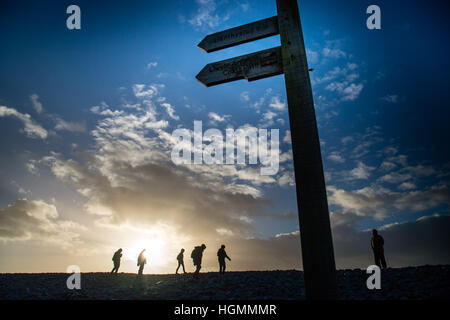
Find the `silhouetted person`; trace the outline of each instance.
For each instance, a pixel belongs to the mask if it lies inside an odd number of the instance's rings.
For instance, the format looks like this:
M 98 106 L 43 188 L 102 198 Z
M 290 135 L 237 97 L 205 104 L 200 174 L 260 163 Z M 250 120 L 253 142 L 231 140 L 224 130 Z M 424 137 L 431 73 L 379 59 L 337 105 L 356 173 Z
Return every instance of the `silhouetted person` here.
M 221 247 L 218 251 L 217 253 L 219 264 L 219 269 L 220 267 L 219 273 L 225 273 L 226 265 L 225 261 L 226 257 L 230 262 L 231 260 L 228 256 L 225 250 L 225 245 L 221 245 Z
M 203 252 L 206 248 L 206 246 L 207 245 L 203 244 L 200 246 L 196 246 L 192 252 L 191 255 L 192 260 L 193 258 L 193 263 L 195 267 L 196 265 L 196 269 L 194 273 L 194 277 L 197 278 L 201 268 L 201 265 Z
M 137 266 L 139 266 L 139 268 L 138 275 L 142 275 L 144 267 L 147 262 L 146 258 L 144 254 L 144 253 L 146 250 L 147 249 L 143 249 L 139 255 L 138 258 L 137 262 Z
M 176 274 L 178 274 L 178 271 L 179 269 L 181 265 L 183 269 L 183 273 L 187 273 L 185 272 L 184 259 L 184 254 L 185 250 L 183 247 L 177 257 L 178 265 L 177 269 L 176 270 Z
M 114 254 L 112 258 L 112 259 L 114 266 L 111 272 L 112 273 L 117 273 L 120 266 L 120 260 L 122 256 L 122 248 L 119 248 Z
M 371 245 L 372 251 L 373 249 L 375 264 L 379 267 L 386 268 L 386 262 L 384 254 L 384 241 L 383 237 L 379 235 L 376 229 L 373 229 L 372 232 Z

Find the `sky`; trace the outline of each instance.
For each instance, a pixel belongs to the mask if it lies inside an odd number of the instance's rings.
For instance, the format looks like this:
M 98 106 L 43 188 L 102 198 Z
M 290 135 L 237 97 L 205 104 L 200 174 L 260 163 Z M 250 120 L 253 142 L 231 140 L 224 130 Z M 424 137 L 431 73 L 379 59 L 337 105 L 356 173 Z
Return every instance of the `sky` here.
M 3 1 L 0 5 L 0 172 L 0 272 L 65 272 L 68 265 L 78 265 L 82 271 L 110 271 L 112 254 L 119 248 L 124 249 L 121 271 L 136 272 L 136 257 L 143 248 L 147 248 L 147 273 L 174 273 L 178 251 L 184 247 L 187 270 L 193 269 L 189 253 L 195 245 L 207 244 L 202 271 L 218 270 L 216 251 L 223 242 L 231 259 L 228 270 L 302 269 L 298 220 L 287 105 L 283 74 L 252 82 L 242 80 L 207 88 L 195 79 L 196 74 L 208 63 L 278 46 L 281 40 L 276 36 L 207 54 L 196 47 L 205 35 L 276 15 L 275 0 L 170 0 L 160 1 Z M 367 268 L 373 261 L 370 249 L 370 230 L 376 227 L 385 240 L 386 257 L 389 267 L 450 263 L 449 118 L 449 80 L 448 6 L 445 1 L 359 1 L 301 0 L 299 6 L 310 73 L 321 146 L 337 268 Z M 171 133 L 178 128 L 193 130 L 195 121 L 202 121 L 203 129 L 258 128 L 279 129 L 280 165 L 276 175 L 261 176 L 258 165 L 175 165 L 169 156 L 175 143 Z M 74 3 L 81 8 L 81 30 L 68 30 L 66 8 Z M 368 30 L 366 8 L 375 3 L 381 8 L 381 30 Z

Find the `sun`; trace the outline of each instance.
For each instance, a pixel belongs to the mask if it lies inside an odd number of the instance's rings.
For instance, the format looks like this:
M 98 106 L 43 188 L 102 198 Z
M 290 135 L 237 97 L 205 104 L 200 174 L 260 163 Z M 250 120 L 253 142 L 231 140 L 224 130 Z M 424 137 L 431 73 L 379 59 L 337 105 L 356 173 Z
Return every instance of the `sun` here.
M 166 248 L 166 244 L 162 239 L 158 238 L 147 238 L 143 239 L 139 239 L 134 241 L 130 247 L 125 248 L 124 258 L 128 260 L 133 260 L 137 261 L 138 256 L 143 249 L 147 249 L 144 254 L 147 259 L 148 266 L 153 266 L 157 267 L 164 266 L 168 261 L 169 257 L 165 254 Z

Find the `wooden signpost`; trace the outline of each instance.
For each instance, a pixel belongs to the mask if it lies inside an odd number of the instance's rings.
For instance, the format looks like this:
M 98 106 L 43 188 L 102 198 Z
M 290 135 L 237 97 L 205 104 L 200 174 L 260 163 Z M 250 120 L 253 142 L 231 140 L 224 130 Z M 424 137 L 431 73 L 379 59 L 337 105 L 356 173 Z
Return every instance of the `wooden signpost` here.
M 279 34 L 277 16 L 268 18 L 234 28 L 229 29 L 224 31 L 208 35 L 198 44 L 198 47 L 208 53 L 226 48 L 260 39 L 278 34 Z
M 291 133 L 299 219 L 306 299 L 338 299 L 334 255 L 328 207 L 319 139 L 306 55 L 298 8 L 297 0 L 277 0 L 277 16 L 206 36 L 198 46 L 207 53 L 280 33 L 281 46 L 266 50 L 206 65 L 196 77 L 201 82 L 207 86 L 211 86 L 240 79 L 255 80 L 284 73 Z
M 281 53 L 281 47 L 277 47 L 257 52 L 221 61 L 209 64 L 204 67 L 196 77 L 199 81 L 209 87 L 210 86 L 241 79 L 246 79 L 250 81 L 256 80 L 276 75 L 282 74 L 283 72 Z

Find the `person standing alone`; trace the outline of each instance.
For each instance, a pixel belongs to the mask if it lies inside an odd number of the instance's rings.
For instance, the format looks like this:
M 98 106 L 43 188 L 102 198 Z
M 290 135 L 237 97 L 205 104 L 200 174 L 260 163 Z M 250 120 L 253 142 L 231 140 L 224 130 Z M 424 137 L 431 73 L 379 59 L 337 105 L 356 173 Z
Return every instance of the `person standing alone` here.
M 379 267 L 384 269 L 387 267 L 384 252 L 384 241 L 383 237 L 379 235 L 377 230 L 373 228 L 372 232 L 371 245 L 372 251 L 373 249 L 375 264 Z
M 218 251 L 217 253 L 219 264 L 219 273 L 225 273 L 226 265 L 225 259 L 227 258 L 230 262 L 231 260 L 228 256 L 225 250 L 225 245 L 221 245 L 221 247 Z

